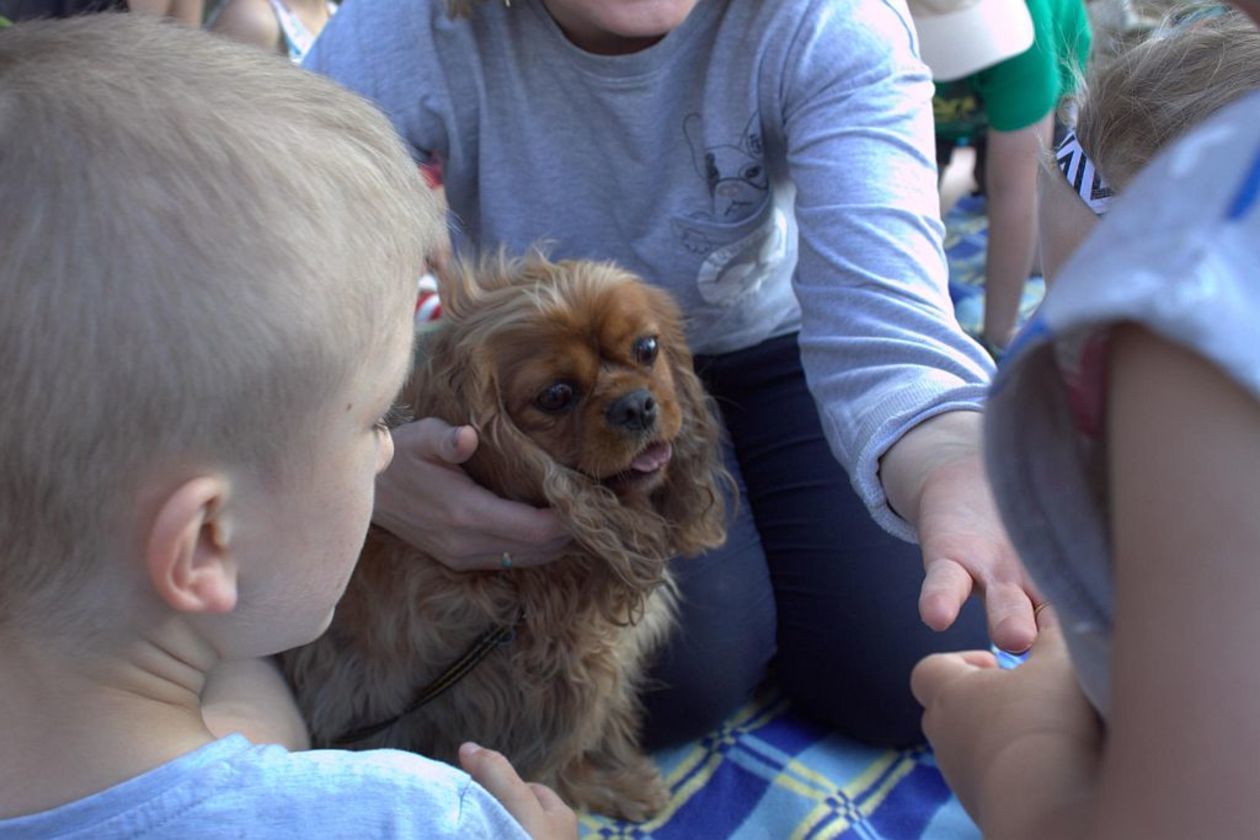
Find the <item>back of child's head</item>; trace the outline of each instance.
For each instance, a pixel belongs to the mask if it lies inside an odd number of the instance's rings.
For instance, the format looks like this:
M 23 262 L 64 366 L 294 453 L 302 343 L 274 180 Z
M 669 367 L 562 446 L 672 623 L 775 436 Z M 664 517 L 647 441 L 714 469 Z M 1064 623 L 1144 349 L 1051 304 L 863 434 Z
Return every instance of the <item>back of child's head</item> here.
M 139 15 L 97 15 L 73 20 L 28 22 L 0 32 L 0 391 L 5 401 L 0 430 L 0 626 L 34 624 L 53 632 L 90 629 L 89 605 L 114 577 L 113 564 L 140 551 L 134 528 L 151 489 L 185 469 L 211 468 L 272 479 L 294 467 L 296 453 L 316 451 L 311 418 L 323 413 L 389 336 L 397 337 L 398 312 L 414 305 L 416 279 L 444 230 L 432 199 L 385 118 L 357 97 L 283 60 L 216 37 Z
M 1145 40 L 1096 65 L 1077 98 L 1078 110 L 1076 133 L 1084 150 L 1110 186 L 1120 190 L 1157 152 L 1222 107 L 1249 92 L 1260 89 L 1260 33 L 1246 16 L 1222 6 L 1192 6 L 1171 13 L 1164 25 Z

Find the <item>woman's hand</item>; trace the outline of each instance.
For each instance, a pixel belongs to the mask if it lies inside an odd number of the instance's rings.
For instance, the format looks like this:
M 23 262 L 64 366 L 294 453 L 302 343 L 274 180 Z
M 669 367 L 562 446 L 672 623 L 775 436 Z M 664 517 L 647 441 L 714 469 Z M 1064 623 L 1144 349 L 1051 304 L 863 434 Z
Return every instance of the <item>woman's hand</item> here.
M 428 418 L 393 429 L 395 456 L 390 466 L 377 478 L 374 522 L 455 570 L 464 571 L 539 565 L 554 560 L 570 539 L 557 516 L 550 510 L 506 500 L 475 483 L 459 465 L 470 459 L 478 444 L 477 432 L 470 426 L 453 427 L 438 419 Z
M 977 590 L 984 599 L 991 639 L 1004 650 L 1027 651 L 1037 635 L 1033 607 L 1042 600 L 1020 563 L 993 502 L 981 452 L 981 415 L 976 412 L 954 412 L 934 417 L 911 430 L 885 454 L 880 472 L 891 506 L 917 530 L 926 568 L 919 604 L 922 621 L 939 631 L 952 625 L 967 597 Z

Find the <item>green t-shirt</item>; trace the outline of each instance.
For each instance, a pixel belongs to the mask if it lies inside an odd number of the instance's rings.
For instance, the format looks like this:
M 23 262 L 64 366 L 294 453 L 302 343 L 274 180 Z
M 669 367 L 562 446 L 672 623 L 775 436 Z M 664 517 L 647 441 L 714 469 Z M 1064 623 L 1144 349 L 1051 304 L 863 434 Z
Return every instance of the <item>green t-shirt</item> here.
M 1000 131 L 1014 131 L 1029 126 L 1052 111 L 1064 96 L 1074 92 L 1078 74 L 1084 70 L 1091 46 L 1091 32 L 1083 0 L 1026 0 L 1034 28 L 1035 42 L 1027 51 L 965 78 L 937 85 L 934 105 L 937 138 L 954 141 L 974 138 L 989 128 Z

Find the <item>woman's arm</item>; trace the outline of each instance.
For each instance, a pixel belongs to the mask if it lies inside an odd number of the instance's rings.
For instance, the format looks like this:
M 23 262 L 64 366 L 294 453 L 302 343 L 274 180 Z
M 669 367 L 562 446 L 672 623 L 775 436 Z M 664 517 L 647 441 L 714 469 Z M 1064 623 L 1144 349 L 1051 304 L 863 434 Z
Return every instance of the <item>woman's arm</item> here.
M 981 457 L 979 412 L 992 368 L 988 355 L 961 332 L 949 302 L 936 181 L 930 75 L 914 52 L 915 32 L 906 14 L 888 3 L 850 3 L 815 29 L 796 32 L 786 55 L 781 106 L 791 179 L 795 184 L 800 248 L 795 290 L 802 308 L 801 356 L 830 444 L 877 520 L 890 531 L 921 542 L 928 576 L 920 602 L 922 619 L 939 630 L 951 625 L 962 603 L 973 590 L 984 594 L 991 632 L 1004 648 L 1024 649 L 1035 635 L 1030 590 L 991 502 Z

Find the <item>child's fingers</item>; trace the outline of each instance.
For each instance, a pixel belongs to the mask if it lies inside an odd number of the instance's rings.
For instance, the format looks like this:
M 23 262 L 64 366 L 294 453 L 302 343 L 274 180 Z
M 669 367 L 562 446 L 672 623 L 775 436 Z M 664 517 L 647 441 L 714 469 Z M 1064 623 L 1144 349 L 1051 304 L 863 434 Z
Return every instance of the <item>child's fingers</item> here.
M 573 813 L 571 808 L 549 787 L 540 783 L 527 783 L 529 787 L 536 797 L 539 804 L 546 814 L 560 814 Z
M 996 661 L 991 652 L 976 650 L 960 652 L 933 654 L 920 661 L 913 670 L 911 676 L 911 689 L 916 700 L 925 708 L 932 704 L 943 688 L 959 676 L 975 671 L 998 667 Z
M 505 756 L 495 751 L 482 748 L 475 744 L 465 743 L 459 749 L 458 753 L 461 766 L 477 782 L 502 804 L 507 811 L 529 832 L 535 826 L 540 816 L 540 803 L 535 791 L 521 779 Z
M 542 806 L 543 814 L 547 816 L 548 832 L 558 840 L 564 837 L 577 837 L 577 815 L 552 788 L 542 785 L 537 782 L 529 782 L 529 788 L 538 798 L 538 805 Z
M 998 667 L 997 659 L 991 651 L 987 650 L 970 650 L 953 653 L 960 658 L 966 663 L 977 669 L 989 669 Z
M 464 743 L 459 750 L 460 763 L 468 773 L 498 801 L 529 835 L 537 840 L 564 840 L 577 837 L 577 815 L 547 786 L 535 783 L 527 784 L 522 780 L 506 757 L 495 751 L 482 748 L 472 743 Z

